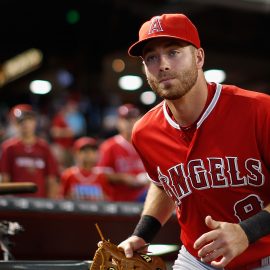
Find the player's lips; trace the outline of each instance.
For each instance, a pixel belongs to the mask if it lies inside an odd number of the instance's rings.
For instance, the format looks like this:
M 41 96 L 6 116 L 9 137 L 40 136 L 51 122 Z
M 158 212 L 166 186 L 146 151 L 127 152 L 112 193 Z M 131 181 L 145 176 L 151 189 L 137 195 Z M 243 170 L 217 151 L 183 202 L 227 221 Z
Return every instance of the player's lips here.
M 165 77 L 167 78 L 163 78 L 159 80 L 159 83 L 164 83 L 174 79 L 174 77 Z

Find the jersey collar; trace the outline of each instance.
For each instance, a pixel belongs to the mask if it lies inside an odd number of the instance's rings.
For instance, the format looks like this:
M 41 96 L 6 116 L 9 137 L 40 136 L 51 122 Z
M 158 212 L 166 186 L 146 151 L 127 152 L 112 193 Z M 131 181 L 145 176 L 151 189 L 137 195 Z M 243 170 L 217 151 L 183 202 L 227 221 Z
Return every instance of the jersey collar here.
M 197 129 L 199 128 L 204 121 L 209 115 L 212 111 L 216 105 L 217 102 L 220 96 L 222 88 L 222 85 L 220 84 L 216 84 L 216 87 L 214 96 L 209 105 L 204 112 L 200 118 L 197 123 Z M 177 123 L 172 119 L 167 110 L 166 101 L 164 101 L 163 104 L 163 112 L 166 119 L 171 126 L 177 129 L 181 130 L 181 128 L 178 123 Z

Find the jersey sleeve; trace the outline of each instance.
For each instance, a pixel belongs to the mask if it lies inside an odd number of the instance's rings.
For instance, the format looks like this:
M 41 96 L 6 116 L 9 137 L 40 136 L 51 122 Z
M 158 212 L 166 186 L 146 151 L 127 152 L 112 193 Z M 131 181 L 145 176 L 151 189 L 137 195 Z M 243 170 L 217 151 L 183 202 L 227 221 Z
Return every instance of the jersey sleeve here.
M 45 148 L 47 163 L 47 175 L 50 175 L 59 177 L 59 166 L 58 162 L 52 152 L 48 144 L 45 144 Z
M 2 143 L 1 148 L 0 165 L 0 172 L 5 173 L 9 173 L 11 170 L 11 166 L 12 162 L 9 161 L 12 159 L 11 154 L 11 149 L 4 144 L 6 143 Z
M 259 139 L 258 147 L 260 147 L 260 152 L 262 153 L 263 159 L 269 170 L 270 168 L 270 96 L 265 95 L 263 94 L 258 102 L 258 105 L 256 115 L 256 130 L 258 141 Z
M 115 171 L 115 166 L 114 162 L 115 158 L 114 157 L 112 145 L 109 142 L 111 141 L 106 141 L 102 143 L 99 149 L 99 155 L 100 157 L 97 164 L 95 168 L 96 170 L 96 171 L 104 173 L 111 173 Z

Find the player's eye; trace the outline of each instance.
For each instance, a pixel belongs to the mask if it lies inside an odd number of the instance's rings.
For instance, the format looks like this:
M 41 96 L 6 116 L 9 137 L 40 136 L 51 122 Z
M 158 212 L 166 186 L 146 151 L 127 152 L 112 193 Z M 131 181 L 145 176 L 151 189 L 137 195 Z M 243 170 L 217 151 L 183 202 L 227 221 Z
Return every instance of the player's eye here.
M 178 53 L 179 55 L 179 51 L 177 50 L 169 50 L 168 53 L 168 55 L 172 57 L 177 55 Z
M 159 58 L 157 55 L 153 54 L 149 54 L 144 57 L 144 61 L 146 65 L 150 65 L 154 64 L 158 62 Z

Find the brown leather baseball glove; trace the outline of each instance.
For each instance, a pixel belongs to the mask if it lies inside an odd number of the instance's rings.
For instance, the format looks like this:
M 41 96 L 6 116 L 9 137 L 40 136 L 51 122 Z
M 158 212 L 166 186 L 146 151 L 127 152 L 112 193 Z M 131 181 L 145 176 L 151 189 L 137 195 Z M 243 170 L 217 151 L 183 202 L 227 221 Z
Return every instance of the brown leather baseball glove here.
M 166 270 L 166 265 L 164 261 L 160 257 L 156 256 L 152 256 L 147 254 L 141 253 L 137 253 L 135 252 L 132 258 L 126 258 L 126 257 L 122 248 L 118 247 L 109 241 L 106 241 L 102 235 L 99 229 L 98 230 L 102 239 L 102 241 L 98 243 L 98 248 L 95 253 L 92 263 L 89 270 Z

